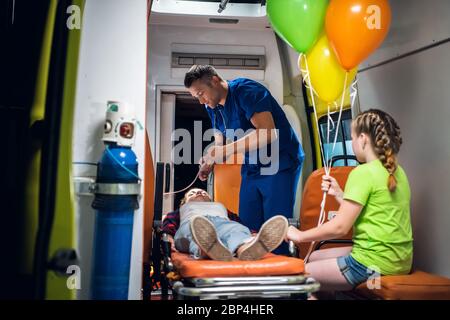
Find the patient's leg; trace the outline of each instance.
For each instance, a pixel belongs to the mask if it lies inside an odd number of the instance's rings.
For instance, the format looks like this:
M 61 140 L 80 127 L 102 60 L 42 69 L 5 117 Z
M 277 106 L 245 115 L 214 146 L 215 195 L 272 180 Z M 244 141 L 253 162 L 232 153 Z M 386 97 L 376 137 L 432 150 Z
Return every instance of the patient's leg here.
M 288 227 L 288 220 L 284 216 L 278 215 L 271 218 L 264 223 L 258 233 L 252 241 L 243 245 L 238 249 L 237 253 L 240 260 L 257 260 L 263 258 L 267 253 L 271 252 L 277 248 L 283 241 L 286 235 Z
M 218 236 L 216 228 L 215 218 L 219 217 L 201 216 L 196 216 L 192 218 L 190 223 L 192 235 L 193 239 L 200 249 L 204 253 L 210 258 L 214 260 L 229 261 L 233 259 L 232 254 L 226 246 L 222 242 Z
M 216 227 L 217 233 L 219 238 L 226 247 L 234 254 L 239 247 L 246 242 L 251 241 L 252 237 L 250 230 L 246 227 L 238 222 L 218 217 L 212 217 L 209 219 L 214 219 L 214 223 Z
M 312 262 L 322 260 L 340 257 L 341 256 L 345 256 L 347 255 L 351 252 L 352 248 L 351 246 L 347 246 L 345 247 L 332 248 L 317 250 L 313 252 L 312 252 L 309 258 L 308 262 Z
M 174 237 L 175 248 L 179 251 L 185 253 L 190 253 L 194 258 L 199 259 L 203 257 L 200 249 L 197 244 L 193 240 L 193 238 L 190 226 L 189 220 L 187 220 L 182 222 Z

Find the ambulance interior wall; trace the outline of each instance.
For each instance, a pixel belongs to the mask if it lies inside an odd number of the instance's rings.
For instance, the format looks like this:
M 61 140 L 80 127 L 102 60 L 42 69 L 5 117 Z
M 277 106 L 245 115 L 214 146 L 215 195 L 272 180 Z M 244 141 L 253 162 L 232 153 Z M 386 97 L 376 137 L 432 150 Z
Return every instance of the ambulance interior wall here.
M 360 105 L 363 110 L 373 107 L 380 108 L 390 113 L 398 122 L 402 132 L 403 142 L 398 160 L 409 177 L 412 193 L 411 208 L 414 242 L 414 264 L 416 268 L 450 277 L 450 257 L 448 251 L 450 220 L 450 172 L 449 168 L 450 158 L 450 92 L 449 88 L 450 76 L 450 42 L 446 42 L 399 59 L 364 71 L 364 69 L 415 50 L 447 40 L 450 35 L 450 2 L 445 0 L 422 1 L 418 0 L 390 1 L 393 13 L 391 30 L 382 47 L 367 60 L 361 67 L 363 71 L 358 74 L 358 82 Z
M 147 27 L 147 0 L 87 0 L 82 21 L 82 31 L 77 88 L 73 148 L 73 161 L 97 163 L 105 149 L 102 139 L 107 100 L 117 100 L 127 102 L 135 108 L 137 118 L 144 126 L 145 118 Z M 79 299 L 88 299 L 90 295 L 91 258 L 93 249 L 94 211 L 91 207 L 93 196 L 77 196 L 77 204 L 78 250 L 80 255 L 81 289 L 78 294 Z M 129 299 L 140 299 L 142 267 L 142 242 L 143 218 L 142 208 L 143 202 L 141 197 L 139 209 L 135 211 L 134 220 L 129 289 Z M 144 130 L 137 129 L 134 150 L 139 161 L 139 176 L 144 178 Z M 73 165 L 73 177 L 95 176 L 96 167 L 91 165 Z

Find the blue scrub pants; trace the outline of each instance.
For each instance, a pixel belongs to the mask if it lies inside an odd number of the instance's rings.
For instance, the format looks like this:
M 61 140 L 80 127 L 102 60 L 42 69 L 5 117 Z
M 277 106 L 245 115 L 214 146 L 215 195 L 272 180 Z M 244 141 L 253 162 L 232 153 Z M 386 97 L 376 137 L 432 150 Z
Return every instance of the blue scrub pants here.
M 303 165 L 299 165 L 298 168 L 281 171 L 274 175 L 242 177 L 239 199 L 239 216 L 243 224 L 252 230 L 259 230 L 263 223 L 275 215 L 282 215 L 289 219 L 293 217 L 293 212 L 295 201 L 295 197 L 299 176 Z M 288 243 L 284 242 L 273 252 L 279 254 L 289 254 Z

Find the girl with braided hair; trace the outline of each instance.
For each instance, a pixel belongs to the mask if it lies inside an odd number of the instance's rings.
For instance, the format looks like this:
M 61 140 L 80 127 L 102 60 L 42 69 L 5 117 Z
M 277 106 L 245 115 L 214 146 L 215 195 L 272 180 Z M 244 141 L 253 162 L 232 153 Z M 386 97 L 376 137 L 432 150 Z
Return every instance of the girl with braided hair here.
M 413 254 L 412 231 L 410 220 L 410 188 L 406 174 L 396 160 L 402 141 L 399 127 L 393 118 L 381 110 L 371 109 L 360 114 L 352 122 L 352 145 L 354 153 L 361 164 L 350 172 L 344 192 L 332 176 L 323 176 L 322 190 L 335 198 L 341 206 L 335 218 L 318 227 L 305 231 L 290 227 L 285 240 L 291 240 L 295 243 L 317 241 L 339 238 L 345 235 L 353 228 L 353 246 L 349 247 L 326 249 L 313 252 L 305 269 L 314 278 L 320 282 L 322 291 L 348 290 L 378 275 L 390 275 L 409 274 L 411 267 Z

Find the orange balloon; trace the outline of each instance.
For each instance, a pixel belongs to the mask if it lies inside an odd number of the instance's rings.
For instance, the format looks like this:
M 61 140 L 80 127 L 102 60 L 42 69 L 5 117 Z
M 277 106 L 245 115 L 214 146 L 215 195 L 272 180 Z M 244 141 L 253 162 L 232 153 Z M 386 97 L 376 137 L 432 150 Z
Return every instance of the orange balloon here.
M 325 25 L 328 38 L 342 67 L 347 70 L 354 68 L 370 55 L 383 41 L 387 34 L 391 23 L 391 10 L 387 0 L 331 0 L 327 12 Z

